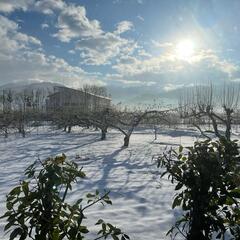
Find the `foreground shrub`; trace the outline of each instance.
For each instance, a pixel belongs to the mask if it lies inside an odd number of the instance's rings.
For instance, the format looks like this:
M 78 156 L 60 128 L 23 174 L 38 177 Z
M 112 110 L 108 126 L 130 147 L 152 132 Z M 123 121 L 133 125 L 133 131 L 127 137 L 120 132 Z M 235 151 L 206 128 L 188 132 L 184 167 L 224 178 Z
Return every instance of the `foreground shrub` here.
M 25 172 L 26 180 L 22 181 L 19 186 L 13 188 L 7 196 L 6 206 L 8 211 L 0 218 L 7 218 L 7 224 L 4 230 L 10 230 L 10 240 L 17 238 L 21 240 L 30 238 L 37 240 L 60 240 L 64 239 L 75 240 L 79 240 L 86 239 L 86 235 L 89 231 L 84 221 L 86 219 L 85 210 L 99 202 L 103 204 L 111 204 L 108 191 L 101 195 L 98 190 L 94 193 L 88 193 L 85 198 L 80 198 L 72 205 L 66 202 L 67 195 L 72 189 L 72 183 L 84 178 L 85 174 L 74 162 L 67 160 L 65 154 L 53 158 L 49 158 L 44 162 L 38 161 L 28 167 Z M 109 237 L 115 240 L 125 240 L 130 238 L 120 230 L 109 223 L 105 223 L 101 218 L 95 224 L 100 226 L 98 235 L 95 239 L 107 238 Z
M 183 212 L 183 216 L 178 220 L 168 233 L 172 235 L 175 231 L 182 234 L 186 240 L 203 240 L 212 239 L 213 235 L 218 239 L 225 236 L 224 235 L 228 229 L 234 239 L 240 239 L 239 231 L 240 215 L 240 211 L 238 207 L 240 196 L 240 184 L 239 169 L 240 157 L 236 141 L 230 141 L 223 138 L 215 142 L 209 141 L 199 142 L 195 142 L 193 147 L 186 148 L 187 152 L 183 154 L 183 149 L 181 146 L 178 152 L 171 150 L 158 157 L 158 167 L 165 167 L 166 171 L 162 173 L 162 177 L 166 174 L 176 185 L 175 190 L 177 190 L 172 206 L 174 208 L 178 206 L 182 208 Z

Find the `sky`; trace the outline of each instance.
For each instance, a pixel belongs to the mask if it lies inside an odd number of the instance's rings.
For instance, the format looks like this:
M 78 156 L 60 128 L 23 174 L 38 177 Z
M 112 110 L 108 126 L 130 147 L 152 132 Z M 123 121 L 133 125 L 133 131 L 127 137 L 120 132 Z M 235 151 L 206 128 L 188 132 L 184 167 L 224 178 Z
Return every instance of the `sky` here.
M 207 84 L 211 82 L 216 85 L 228 82 L 238 82 L 240 78 L 240 14 L 240 0 L 96 0 L 0 0 L 0 85 L 15 82 L 47 81 L 59 83 L 70 87 L 79 88 L 85 84 L 96 84 L 105 86 L 113 91 L 113 95 L 122 93 L 125 98 L 131 99 L 131 96 L 137 96 L 141 99 L 145 95 L 163 94 L 198 84 Z

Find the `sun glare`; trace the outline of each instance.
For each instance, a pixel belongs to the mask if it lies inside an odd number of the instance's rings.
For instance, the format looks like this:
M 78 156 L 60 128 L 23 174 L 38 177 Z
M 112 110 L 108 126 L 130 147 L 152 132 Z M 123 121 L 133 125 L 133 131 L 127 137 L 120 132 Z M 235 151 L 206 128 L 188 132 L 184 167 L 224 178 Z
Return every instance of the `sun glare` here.
M 176 49 L 176 54 L 178 58 L 182 60 L 189 61 L 193 55 L 194 53 L 194 45 L 192 41 L 188 39 L 181 41 L 177 44 Z

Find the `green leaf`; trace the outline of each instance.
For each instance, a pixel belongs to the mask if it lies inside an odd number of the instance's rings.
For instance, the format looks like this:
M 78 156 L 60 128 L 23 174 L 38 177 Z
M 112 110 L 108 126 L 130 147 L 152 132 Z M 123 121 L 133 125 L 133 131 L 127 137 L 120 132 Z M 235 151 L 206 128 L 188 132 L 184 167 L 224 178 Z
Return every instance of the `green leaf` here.
M 80 226 L 79 229 L 80 232 L 83 233 L 88 233 L 89 231 L 86 226 Z
M 186 161 L 187 159 L 184 155 L 181 159 L 182 161 Z
M 180 154 L 183 150 L 183 146 L 181 144 L 179 147 L 179 152 Z
M 178 190 L 182 188 L 183 186 L 184 185 L 180 182 L 176 185 L 175 190 Z
M 13 206 L 12 202 L 7 202 L 6 204 L 6 208 L 9 210 L 11 210 Z
M 107 226 L 108 226 L 110 230 L 113 230 L 114 228 L 112 224 L 108 223 L 107 222 Z
M 14 188 L 10 191 L 9 195 L 19 195 L 21 191 L 21 187 L 19 186 L 18 186 Z
M 91 198 L 95 197 L 95 195 L 90 193 L 89 192 L 86 196 L 87 198 Z
M 21 228 L 17 228 L 15 229 L 14 229 L 10 235 L 10 236 L 9 240 L 12 240 L 16 238 L 17 236 L 22 234 L 22 229 Z
M 176 206 L 180 206 L 182 200 L 178 195 L 174 200 L 172 206 L 172 208 L 173 210 Z
M 86 174 L 82 171 L 80 170 L 78 173 L 78 177 L 83 178 L 87 177 L 86 176 Z
M 119 237 L 113 234 L 111 235 L 114 240 L 119 240 Z
M 0 216 L 0 220 L 1 219 L 8 217 L 12 215 L 12 211 L 7 211 L 4 215 Z
M 104 202 L 108 204 L 112 205 L 112 201 L 109 199 L 104 199 Z
M 28 195 L 29 191 L 29 189 L 28 182 L 23 181 L 25 182 L 22 183 L 22 188 L 25 195 L 26 197 Z
M 124 234 L 123 235 L 124 237 L 129 240 L 130 238 L 128 235 Z
M 78 199 L 75 204 L 75 205 L 79 205 L 83 200 L 84 199 Z
M 240 198 L 240 189 L 236 189 L 232 190 L 229 194 L 230 196 L 236 198 Z
M 167 236 L 173 232 L 174 228 L 173 226 L 166 234 L 166 236 Z
M 98 225 L 103 223 L 104 221 L 101 219 L 99 219 L 95 225 Z
M 52 234 L 52 240 L 59 240 L 59 230 L 56 228 L 55 228 Z
M 116 235 L 120 235 L 122 233 L 121 230 L 121 229 L 114 227 L 113 228 L 115 236 Z
M 105 234 L 106 231 L 106 224 L 104 223 L 102 223 L 102 229 Z

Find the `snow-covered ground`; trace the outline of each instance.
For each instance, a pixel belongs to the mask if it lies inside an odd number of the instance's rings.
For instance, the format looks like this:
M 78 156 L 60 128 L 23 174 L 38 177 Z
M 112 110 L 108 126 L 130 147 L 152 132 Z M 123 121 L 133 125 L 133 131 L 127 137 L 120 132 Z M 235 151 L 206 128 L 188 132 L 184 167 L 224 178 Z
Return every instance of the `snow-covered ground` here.
M 1 192 L 0 197 L 0 212 L 2 215 L 5 211 L 5 197 L 11 188 L 16 185 L 23 176 L 24 169 L 38 158 L 43 159 L 47 157 L 56 155 L 64 152 L 70 159 L 74 159 L 84 170 L 87 175 L 87 179 L 80 183 L 75 185 L 73 190 L 69 196 L 69 201 L 73 201 L 81 197 L 84 193 L 93 191 L 97 189 L 101 190 L 106 189 L 112 190 L 110 196 L 113 202 L 113 206 L 107 206 L 103 207 L 99 205 L 90 210 L 86 214 L 91 224 L 95 223 L 97 219 L 101 218 L 114 224 L 119 227 L 133 239 L 140 240 L 148 240 L 167 239 L 165 235 L 174 222 L 177 215 L 179 214 L 177 210 L 172 210 L 171 205 L 174 192 L 174 187 L 167 179 L 159 179 L 159 170 L 152 159 L 153 155 L 162 153 L 166 147 L 178 147 L 179 143 L 185 146 L 189 146 L 197 139 L 198 133 L 192 130 L 177 129 L 169 129 L 159 130 L 158 140 L 154 141 L 154 136 L 152 130 L 139 130 L 134 133 L 130 140 L 130 146 L 127 148 L 122 148 L 123 140 L 123 135 L 115 131 L 110 131 L 107 136 L 107 140 L 103 141 L 99 141 L 100 136 L 99 132 L 76 129 L 70 134 L 59 131 L 55 131 L 44 128 L 37 132 L 33 132 L 24 139 L 18 136 L 11 135 L 8 139 L 0 138 L 0 188 Z M 4 220 L 0 221 L 0 239 L 9 239 L 3 232 Z

